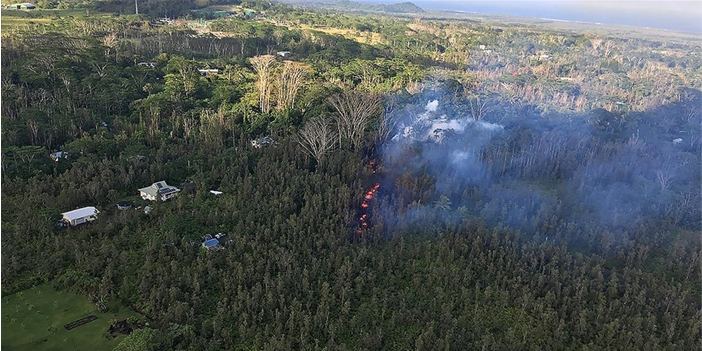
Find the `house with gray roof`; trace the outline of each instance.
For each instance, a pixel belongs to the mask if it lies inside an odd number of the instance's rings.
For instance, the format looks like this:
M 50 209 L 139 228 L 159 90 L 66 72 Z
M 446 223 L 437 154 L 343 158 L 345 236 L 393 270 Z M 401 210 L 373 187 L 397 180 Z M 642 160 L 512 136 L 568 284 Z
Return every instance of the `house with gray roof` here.
M 29 10 L 36 9 L 36 7 L 34 4 L 30 3 L 16 3 L 18 4 L 14 4 L 8 5 L 5 7 L 6 9 L 19 10 Z
M 62 213 L 62 220 L 69 225 L 74 226 L 96 220 L 99 212 L 94 206 L 90 206 L 81 208 L 67 212 Z
M 147 187 L 139 189 L 140 195 L 144 200 L 156 201 L 157 197 L 161 199 L 161 201 L 166 201 L 174 197 L 176 197 L 181 190 L 176 187 L 168 185 L 165 181 L 159 181 Z

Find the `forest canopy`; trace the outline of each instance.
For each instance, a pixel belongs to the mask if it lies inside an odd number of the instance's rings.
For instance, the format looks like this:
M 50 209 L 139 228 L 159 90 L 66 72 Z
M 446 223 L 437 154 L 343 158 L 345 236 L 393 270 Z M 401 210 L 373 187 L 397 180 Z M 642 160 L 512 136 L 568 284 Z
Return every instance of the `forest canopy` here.
M 37 3 L 55 14 L 41 19 L 21 17 L 2 36 L 2 296 L 12 295 L 42 283 L 77 293 L 106 308 L 129 305 L 150 323 L 123 340 L 116 349 L 169 350 L 270 350 L 317 349 L 353 350 L 590 349 L 687 350 L 699 346 L 702 315 L 700 280 L 702 69 L 698 38 L 652 38 L 499 23 L 352 13 L 331 9 L 310 9 L 260 1 L 142 1 L 137 16 L 130 1 Z M 62 213 L 87 206 L 98 208 L 97 220 L 77 226 L 58 226 Z M 167 201 L 147 201 L 138 190 L 161 181 L 179 188 L 179 195 Z M 67 7 L 87 8 L 93 11 L 64 15 Z M 218 250 L 202 247 L 219 234 Z

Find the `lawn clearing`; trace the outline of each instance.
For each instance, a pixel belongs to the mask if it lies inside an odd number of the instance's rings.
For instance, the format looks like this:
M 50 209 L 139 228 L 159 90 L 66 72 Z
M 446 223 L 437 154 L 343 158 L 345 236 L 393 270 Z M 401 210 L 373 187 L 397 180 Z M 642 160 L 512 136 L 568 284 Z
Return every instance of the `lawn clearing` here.
M 24 11 L 18 10 L 7 10 L 3 9 L 0 13 L 1 31 L 9 30 L 18 28 L 22 28 L 28 24 L 49 24 L 53 19 L 57 19 L 63 17 L 83 17 L 99 15 L 107 15 L 93 10 L 79 9 L 41 9 Z
M 110 312 L 104 313 L 98 311 L 94 303 L 83 297 L 69 292 L 57 291 L 48 285 L 40 285 L 2 298 L 1 306 L 2 316 L 2 349 L 15 351 L 30 350 L 53 350 L 57 351 L 70 350 L 83 350 L 90 351 L 111 350 L 126 336 L 120 335 L 115 338 L 106 338 L 111 319 L 123 320 L 131 316 L 140 317 L 137 313 L 126 307 L 122 307 L 117 313 Z M 95 320 L 68 330 L 63 326 L 91 315 L 97 316 Z
M 381 34 L 372 32 L 365 31 L 361 31 L 346 29 L 335 28 L 321 27 L 314 27 L 306 25 L 302 25 L 298 28 L 305 30 L 311 30 L 320 31 L 328 34 L 335 35 L 341 35 L 347 39 L 353 40 L 362 43 L 375 45 L 383 42 Z

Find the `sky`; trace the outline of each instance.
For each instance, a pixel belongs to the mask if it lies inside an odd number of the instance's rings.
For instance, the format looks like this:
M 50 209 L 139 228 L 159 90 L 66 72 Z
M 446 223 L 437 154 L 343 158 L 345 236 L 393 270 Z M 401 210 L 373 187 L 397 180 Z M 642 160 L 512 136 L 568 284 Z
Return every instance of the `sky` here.
M 694 1 L 663 1 L 659 0 L 627 1 L 615 1 L 587 0 L 575 1 L 543 0 L 539 1 L 527 0 L 462 1 L 456 0 L 415 0 L 414 3 L 422 8 L 472 12 L 493 15 L 507 15 L 514 16 L 612 24 L 657 28 L 694 33 L 702 33 L 702 0 Z M 360 0 L 361 2 L 376 3 L 390 3 L 405 2 L 409 0 Z

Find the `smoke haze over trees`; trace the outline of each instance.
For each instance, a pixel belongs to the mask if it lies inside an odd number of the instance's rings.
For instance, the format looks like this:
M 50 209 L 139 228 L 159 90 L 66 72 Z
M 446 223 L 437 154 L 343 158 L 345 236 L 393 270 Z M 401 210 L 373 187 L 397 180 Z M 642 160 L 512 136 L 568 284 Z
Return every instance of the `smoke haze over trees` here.
M 496 224 L 500 223 L 556 240 L 588 242 L 579 238 L 564 238 L 552 219 L 557 218 L 565 224 L 613 231 L 641 226 L 647 222 L 666 221 L 693 230 L 700 227 L 700 214 L 696 205 L 700 200 L 700 126 L 702 122 L 699 112 L 690 117 L 684 111 L 692 111 L 701 104 L 699 91 L 686 89 L 684 101 L 642 113 L 613 114 L 604 110 L 594 110 L 581 115 L 544 115 L 535 110 L 524 115 L 505 113 L 499 99 L 495 101 L 484 121 L 477 121 L 468 114 L 447 117 L 468 110 L 469 100 L 463 96 L 452 96 L 446 91 L 431 92 L 414 98 L 416 104 L 438 96 L 439 100 L 432 100 L 421 113 L 414 112 L 422 107 L 409 105 L 389 113 L 401 120 L 395 138 L 381 150 L 390 179 L 386 182 L 391 184 L 409 174 L 417 177 L 430 176 L 435 191 L 407 201 L 418 204 L 421 200 L 428 211 L 432 201 L 444 196 L 451 200 L 454 207 Z M 648 116 L 676 116 L 663 133 L 657 121 Z

